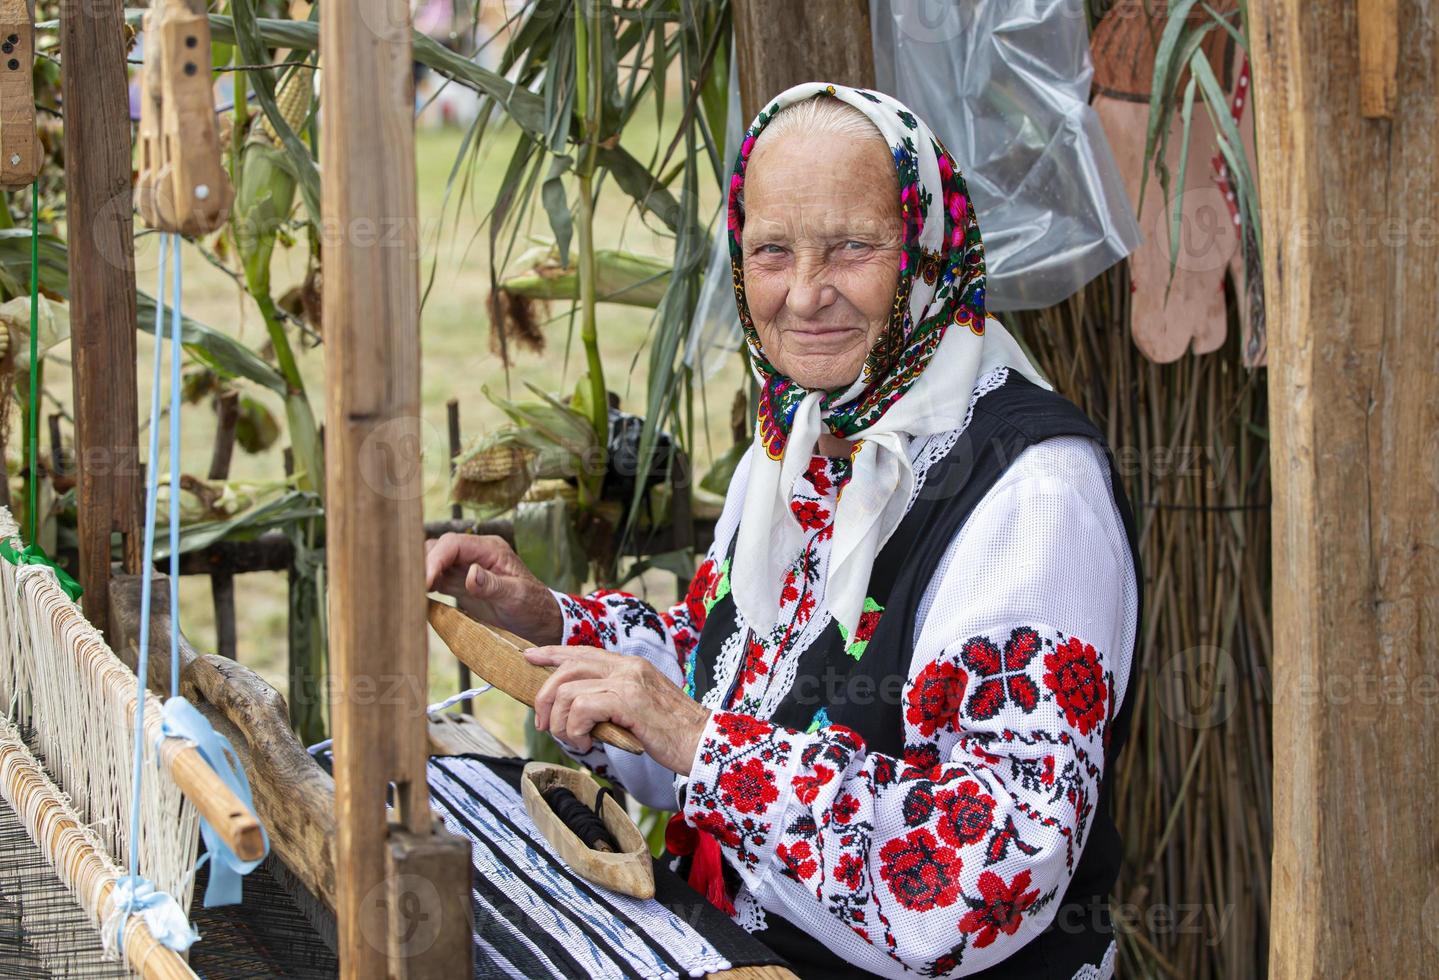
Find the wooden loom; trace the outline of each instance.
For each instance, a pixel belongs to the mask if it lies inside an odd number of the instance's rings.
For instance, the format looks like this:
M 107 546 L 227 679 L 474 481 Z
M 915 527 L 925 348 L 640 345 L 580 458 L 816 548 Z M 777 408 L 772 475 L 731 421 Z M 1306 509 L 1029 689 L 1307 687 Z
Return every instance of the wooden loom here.
M 168 740 L 159 769 L 147 775 L 146 796 L 180 828 L 170 856 L 188 866 L 202 812 L 242 859 L 258 856 L 258 820 L 267 828 L 274 862 L 333 920 L 342 974 L 347 977 L 445 977 L 469 975 L 472 961 L 468 843 L 440 827 L 429 809 L 424 767 L 431 752 L 512 755 L 470 719 L 425 717 L 426 627 L 418 469 L 396 480 L 389 464 L 419 420 L 418 271 L 408 9 L 400 0 L 363 0 L 328 11 L 320 38 L 326 106 L 324 215 L 331 228 L 394 224 L 400 237 L 344 235 L 326 245 L 328 409 L 327 537 L 330 577 L 334 777 L 320 767 L 295 737 L 282 696 L 248 669 L 181 644 L 181 692 L 231 742 L 254 790 L 253 815 L 220 782 L 192 749 Z M 33 713 L 24 655 L 42 634 L 67 655 L 84 690 L 105 692 L 119 717 L 133 704 L 135 653 L 142 630 L 149 630 L 152 649 L 165 649 L 170 616 L 163 579 L 157 576 L 150 622 L 139 617 L 138 483 L 124 461 L 136 457 L 133 289 L 127 156 L 113 151 L 125 131 L 118 7 L 79 12 L 65 7 L 60 18 L 63 53 L 88 71 L 65 73 L 67 178 L 72 227 L 92 229 L 70 248 L 78 457 L 100 448 L 120 465 L 80 470 L 82 615 L 44 569 L 3 566 L 7 597 L 30 596 L 24 604 L 0 607 L 14 649 L 5 701 L 21 704 L 31 731 L 0 731 L 0 797 L 28 822 L 31 833 L 94 923 L 105 919 L 125 842 L 114 819 L 109 841 L 86 829 L 97 817 L 75 808 L 88 775 L 82 759 L 36 758 L 31 746 L 74 720 Z M 208 86 L 208 23 L 181 0 L 164 0 L 145 15 L 154 53 L 145 68 L 136 205 L 145 222 L 158 229 L 193 235 L 220 225 L 233 195 L 215 149 Z M 159 945 L 134 918 L 125 927 L 125 956 L 132 970 L 150 978 L 194 976 L 182 957 Z M 16 136 L 13 89 L 0 84 L 0 145 L 7 154 Z M 440 922 L 435 940 L 419 950 L 405 943 L 416 915 Z M 172 873 L 144 872 L 188 906 L 190 884 Z M 153 692 L 167 690 L 169 665 L 155 656 L 146 681 Z M 110 569 L 111 532 L 123 537 L 124 573 Z M 729 971 L 729 977 L 785 977 L 788 971 L 762 967 Z M 159 722 L 153 693 L 146 711 L 152 736 Z M 0 515 L 0 534 L 15 534 L 7 515 Z M 125 726 L 92 726 L 111 735 Z

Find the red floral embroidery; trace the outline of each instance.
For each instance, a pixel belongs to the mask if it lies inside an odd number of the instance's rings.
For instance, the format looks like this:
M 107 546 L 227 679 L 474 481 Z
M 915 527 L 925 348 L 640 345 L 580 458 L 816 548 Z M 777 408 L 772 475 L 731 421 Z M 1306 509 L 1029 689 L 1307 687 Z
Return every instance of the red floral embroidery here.
M 1105 718 L 1106 684 L 1095 648 L 1077 638 L 1071 638 L 1045 657 L 1046 674 L 1043 681 L 1053 692 L 1069 723 L 1077 728 L 1081 734 L 1087 735 Z
M 941 838 L 955 847 L 974 844 L 982 840 L 992 827 L 995 804 L 994 798 L 983 792 L 977 782 L 967 779 L 953 789 L 938 789 L 933 795 L 935 807 L 940 813 L 937 829 Z
M 835 802 L 831 808 L 831 815 L 833 820 L 838 823 L 848 823 L 859 811 L 859 801 L 855 796 L 849 793 L 843 793 Z
M 773 733 L 773 725 L 748 715 L 736 713 L 720 712 L 714 715 L 715 726 L 717 731 L 724 736 L 731 745 L 739 747 L 759 742 Z
M 565 641 L 566 645 L 581 646 L 602 646 L 601 637 L 594 624 L 589 619 L 579 619 L 574 622 L 570 632 Z
M 898 901 L 906 908 L 915 911 L 924 911 L 953 904 L 959 896 L 959 874 L 962 862 L 956 850 L 939 844 L 929 829 L 919 828 L 902 838 L 890 839 L 881 850 L 881 875 Z
M 907 721 L 925 737 L 931 737 L 939 728 L 953 725 L 961 705 L 968 679 L 966 672 L 952 661 L 936 661 L 927 665 L 916 678 L 908 694 Z
M 842 855 L 833 872 L 834 879 L 847 888 L 854 890 L 858 890 L 863 879 L 864 863 L 860 858 L 852 854 Z
M 792 512 L 802 527 L 808 530 L 816 530 L 825 526 L 830 520 L 830 512 L 815 501 L 791 501 L 791 508 Z
M 686 594 L 685 603 L 696 634 L 702 630 L 707 617 L 707 609 L 705 601 L 713 592 L 718 578 L 716 562 L 712 559 L 706 559 L 697 569 Z
M 719 776 L 719 789 L 724 795 L 726 804 L 743 813 L 756 813 L 778 800 L 778 795 L 774 775 L 759 758 L 751 757 L 736 765 L 729 767 Z
M 827 474 L 829 459 L 822 455 L 816 455 L 811 458 L 805 476 L 813 486 L 818 494 L 822 496 L 828 495 L 834 485 Z
M 1040 645 L 1039 635 L 1030 627 L 1019 627 L 1013 630 L 1002 651 L 983 636 L 973 637 L 963 645 L 961 656 L 965 665 L 978 676 L 984 676 L 971 695 L 965 709 L 973 719 L 986 720 L 995 717 L 1008 701 L 1026 713 L 1033 711 L 1039 701 L 1039 692 L 1033 680 L 1025 673 Z
M 740 845 L 740 837 L 736 829 L 717 811 L 710 810 L 698 813 L 693 816 L 690 822 L 697 829 L 711 834 L 723 845 L 733 848 Z
M 769 668 L 765 658 L 766 652 L 764 646 L 756 640 L 749 639 L 743 663 L 740 670 L 739 681 L 739 690 L 736 695 L 748 689 L 756 683 L 760 677 L 768 674 Z
M 820 788 L 827 784 L 835 775 L 835 771 L 823 765 L 817 765 L 812 775 L 797 777 L 794 782 L 796 798 L 802 803 L 808 805 L 812 803 L 816 797 Z
M 1000 876 L 990 871 L 983 872 L 977 882 L 983 899 L 977 900 L 967 899 L 972 910 L 960 920 L 959 929 L 967 933 L 977 933 L 974 944 L 976 948 L 983 948 L 993 943 L 1000 933 L 1013 935 L 1020 924 L 1023 914 L 1033 905 L 1039 894 L 1038 890 L 1024 892 L 1030 883 L 1030 870 L 1025 870 L 1017 874 L 1011 883 L 1006 885 Z
M 810 844 L 806 841 L 801 840 L 788 847 L 784 844 L 780 844 L 775 851 L 777 856 L 791 876 L 797 879 L 807 879 L 813 876 L 817 870 L 817 863 L 813 860 Z

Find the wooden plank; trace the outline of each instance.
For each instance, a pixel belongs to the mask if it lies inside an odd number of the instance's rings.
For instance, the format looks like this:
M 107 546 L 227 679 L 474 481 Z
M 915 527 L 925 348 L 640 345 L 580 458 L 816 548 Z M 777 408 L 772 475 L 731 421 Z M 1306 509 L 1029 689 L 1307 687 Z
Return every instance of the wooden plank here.
M 488 730 L 470 714 L 443 712 L 429 715 L 429 750 L 432 755 L 443 755 L 473 753 L 498 757 L 517 757 L 516 752 Z
M 1357 0 L 1361 100 L 1362 114 L 1368 118 L 1389 118 L 1393 116 L 1398 91 L 1399 21 L 1399 0 Z
M 0 186 L 17 189 L 26 188 L 39 174 L 43 161 L 43 152 L 37 136 L 33 85 L 34 49 L 34 28 L 25 0 L 0 0 L 0 45 L 4 46 L 0 58 Z
M 356 0 L 327 8 L 320 31 L 322 98 L 324 304 L 326 324 L 326 517 L 331 673 L 330 699 L 336 784 L 339 954 L 344 978 L 468 976 L 473 971 L 468 887 L 443 867 L 467 863 L 468 844 L 433 826 L 426 781 L 427 727 L 424 713 L 428 680 L 423 551 L 418 244 L 411 27 L 407 0 Z M 415 876 L 426 879 L 444 909 L 438 934 L 422 949 L 401 945 L 400 890 Z M 405 837 L 389 841 L 385 803 L 390 783 Z M 374 934 L 365 920 L 377 902 L 389 906 L 388 933 Z M 409 855 L 414 855 L 414 874 L 405 871 Z
M 87 617 L 103 634 L 108 632 L 111 533 L 117 531 L 124 535 L 126 570 L 137 571 L 141 563 L 135 325 L 136 321 L 131 190 L 131 128 L 128 106 L 123 5 L 119 0 L 101 0 L 85 5 L 65 4 L 59 12 L 62 59 L 85 69 L 62 72 L 69 265 L 71 348 L 76 443 L 79 580 L 85 591 L 82 602 Z
M 1439 975 L 1435 924 L 1439 791 L 1431 775 L 1439 768 L 1439 699 L 1435 687 L 1434 623 L 1439 622 L 1439 370 L 1435 271 L 1439 266 L 1439 60 L 1435 0 L 1404 0 L 1394 119 L 1389 123 L 1366 120 L 1357 80 L 1360 68 L 1346 4 L 1308 0 L 1261 0 L 1250 5 L 1270 339 L 1268 372 L 1273 493 L 1274 844 L 1269 975 L 1281 978 Z
M 458 609 L 432 599 L 429 603 L 429 623 L 454 655 L 468 665 L 475 675 L 528 706 L 533 707 L 537 694 L 554 669 L 530 664 L 520 652 L 532 644 L 501 629 L 476 622 Z M 635 753 L 643 752 L 643 744 L 628 730 L 609 722 L 601 722 L 590 732 L 595 740 Z
M 874 87 L 875 75 L 868 0 L 827 0 L 823 3 L 797 3 L 792 0 L 733 0 L 732 7 L 743 122 L 746 126 L 770 98 L 798 83 L 812 81 L 826 81 L 862 87 Z

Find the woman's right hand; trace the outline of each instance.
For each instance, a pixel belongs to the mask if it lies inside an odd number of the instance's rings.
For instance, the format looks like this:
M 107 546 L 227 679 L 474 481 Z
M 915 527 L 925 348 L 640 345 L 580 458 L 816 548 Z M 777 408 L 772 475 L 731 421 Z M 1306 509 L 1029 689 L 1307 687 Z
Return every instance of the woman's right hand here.
M 527 567 L 505 540 L 497 536 L 448 533 L 426 541 L 426 588 L 457 598 L 459 607 L 474 619 L 499 626 L 538 645 L 559 644 L 563 638 L 563 617 L 558 603 L 551 592 Z

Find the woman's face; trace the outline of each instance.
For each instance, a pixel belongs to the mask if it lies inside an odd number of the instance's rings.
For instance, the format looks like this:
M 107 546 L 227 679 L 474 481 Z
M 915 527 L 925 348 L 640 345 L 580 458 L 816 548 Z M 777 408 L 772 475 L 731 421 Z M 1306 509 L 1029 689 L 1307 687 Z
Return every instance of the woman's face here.
M 756 148 L 747 167 L 744 191 L 745 219 L 741 241 L 743 278 L 748 306 L 766 355 L 777 370 L 807 389 L 843 389 L 857 378 L 866 356 L 889 320 L 898 281 L 903 228 L 900 217 L 898 180 L 887 145 L 878 140 L 854 140 L 827 134 L 805 137 L 787 133 Z

